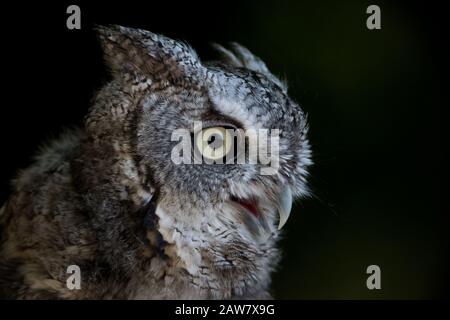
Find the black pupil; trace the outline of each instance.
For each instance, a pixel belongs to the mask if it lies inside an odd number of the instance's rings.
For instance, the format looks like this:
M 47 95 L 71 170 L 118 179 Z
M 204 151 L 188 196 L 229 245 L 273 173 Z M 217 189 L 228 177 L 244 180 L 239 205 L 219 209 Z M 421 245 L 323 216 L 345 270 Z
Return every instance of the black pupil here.
M 208 145 L 214 148 L 220 148 L 222 146 L 223 142 L 222 136 L 219 134 L 214 134 L 210 136 L 208 140 Z

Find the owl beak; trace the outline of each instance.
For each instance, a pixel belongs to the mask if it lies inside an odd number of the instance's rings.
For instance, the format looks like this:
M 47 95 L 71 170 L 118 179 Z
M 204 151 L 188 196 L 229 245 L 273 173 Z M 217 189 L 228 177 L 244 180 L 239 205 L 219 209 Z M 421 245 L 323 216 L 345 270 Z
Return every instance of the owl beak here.
M 286 223 L 289 217 L 291 211 L 292 205 L 292 194 L 291 190 L 289 186 L 285 185 L 282 190 L 282 191 L 278 200 L 277 206 L 279 215 L 279 221 L 278 230 L 281 230 Z

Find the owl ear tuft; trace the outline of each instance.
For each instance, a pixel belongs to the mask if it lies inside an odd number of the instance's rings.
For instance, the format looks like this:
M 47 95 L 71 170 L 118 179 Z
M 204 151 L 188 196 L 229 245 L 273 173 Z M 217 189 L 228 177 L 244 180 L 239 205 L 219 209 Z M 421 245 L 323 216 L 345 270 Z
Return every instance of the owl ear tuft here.
M 204 73 L 204 69 L 195 51 L 185 43 L 176 41 L 160 35 L 143 30 L 124 27 L 115 25 L 107 26 L 96 25 L 95 29 L 100 40 L 106 62 L 116 76 L 124 76 L 124 74 L 140 74 L 150 78 L 153 82 L 168 82 L 172 84 L 178 84 L 188 82 L 200 82 L 201 78 Z
M 287 84 L 276 77 L 271 73 L 264 62 L 260 58 L 256 56 L 245 47 L 233 41 L 230 45 L 230 50 L 218 44 L 214 43 L 212 45 L 215 50 L 218 51 L 221 56 L 221 60 L 225 63 L 232 66 L 240 68 L 245 68 L 265 75 L 271 80 L 284 90 L 287 91 Z

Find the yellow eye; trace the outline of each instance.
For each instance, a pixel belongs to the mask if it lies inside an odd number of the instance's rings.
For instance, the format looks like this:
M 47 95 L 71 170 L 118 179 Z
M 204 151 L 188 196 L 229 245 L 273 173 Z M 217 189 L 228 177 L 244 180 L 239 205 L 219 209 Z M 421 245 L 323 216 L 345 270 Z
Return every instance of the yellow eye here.
M 223 159 L 232 149 L 232 136 L 228 129 L 221 127 L 211 127 L 206 129 L 205 129 L 197 135 L 196 140 L 196 146 L 203 156 L 208 159 L 213 160 Z

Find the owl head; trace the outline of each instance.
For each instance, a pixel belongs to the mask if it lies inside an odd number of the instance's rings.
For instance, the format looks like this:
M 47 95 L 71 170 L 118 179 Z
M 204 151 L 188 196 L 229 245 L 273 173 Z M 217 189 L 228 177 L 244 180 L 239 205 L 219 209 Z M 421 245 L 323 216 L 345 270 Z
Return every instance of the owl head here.
M 306 180 L 308 167 L 311 163 L 311 154 L 307 136 L 307 125 L 305 113 L 288 95 L 286 85 L 270 73 L 264 62 L 241 45 L 234 43 L 227 49 L 219 45 L 214 45 L 218 52 L 218 61 L 203 62 L 189 45 L 147 31 L 115 26 L 97 28 L 107 66 L 111 69 L 112 80 L 100 90 L 86 120 L 86 130 L 90 141 L 97 141 L 91 159 L 102 159 L 102 165 L 90 174 L 90 179 L 98 179 L 106 169 L 105 178 L 118 177 L 113 185 L 101 191 L 116 193 L 123 201 L 132 198 L 137 207 L 152 199 L 156 201 L 156 213 L 159 218 L 158 227 L 165 241 L 177 244 L 178 255 L 192 273 L 206 260 L 216 262 L 227 252 L 235 252 L 234 266 L 239 265 L 239 253 L 245 248 L 256 255 L 267 249 L 286 221 L 294 198 L 307 194 Z M 237 141 L 237 136 L 228 133 L 243 131 L 244 159 L 248 159 L 254 144 L 261 148 L 260 141 L 244 134 L 252 130 L 256 132 L 277 133 L 276 139 L 268 141 L 265 150 L 276 143 L 276 157 L 269 157 L 269 163 L 258 161 L 219 161 L 231 151 L 241 152 L 230 141 Z M 205 151 L 212 142 L 223 153 Z M 174 161 L 174 154 L 194 161 Z M 262 174 L 265 167 L 276 168 L 269 174 Z M 191 148 L 192 152 L 180 147 L 180 143 Z M 185 132 L 185 136 L 173 136 L 177 132 Z M 209 252 L 202 252 L 202 248 L 208 248 Z

